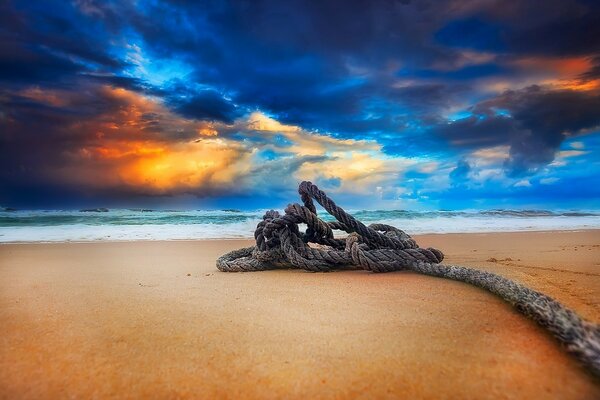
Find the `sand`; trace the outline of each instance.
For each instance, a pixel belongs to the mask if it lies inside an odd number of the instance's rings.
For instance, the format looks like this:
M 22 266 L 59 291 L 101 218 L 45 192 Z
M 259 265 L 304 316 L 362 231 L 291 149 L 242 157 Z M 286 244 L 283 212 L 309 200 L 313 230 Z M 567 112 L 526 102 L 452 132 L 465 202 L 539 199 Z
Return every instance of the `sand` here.
M 494 296 L 466 284 L 404 272 L 381 274 L 353 271 L 319 274 L 288 270 L 238 274 L 220 273 L 214 266 L 215 258 L 227 250 L 248 245 L 248 241 L 184 241 L 0 245 L 0 397 L 9 399 L 100 398 L 459 398 L 498 399 L 511 398 L 600 399 L 600 384 L 557 344 L 550 335 Z M 600 323 L 600 230 L 574 232 L 424 235 L 416 238 L 422 246 L 435 246 L 445 251 L 448 262 L 474 266 L 502 274 L 551 295 L 590 320 Z

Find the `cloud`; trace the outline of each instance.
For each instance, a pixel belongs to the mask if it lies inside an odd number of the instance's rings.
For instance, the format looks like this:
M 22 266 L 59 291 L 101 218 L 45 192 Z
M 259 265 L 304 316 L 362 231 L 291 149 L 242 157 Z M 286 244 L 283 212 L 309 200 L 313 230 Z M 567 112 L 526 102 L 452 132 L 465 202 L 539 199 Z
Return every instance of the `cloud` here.
M 176 97 L 170 101 L 170 105 L 179 113 L 185 117 L 200 120 L 218 121 L 226 123 L 231 123 L 239 116 L 243 113 L 232 102 L 225 100 L 223 96 L 212 90 L 202 90 L 188 97 Z
M 600 79 L 600 55 L 596 54 L 592 59 L 592 66 L 586 71 L 580 74 L 580 78 L 585 81 L 591 81 L 595 80 Z
M 232 198 L 263 190 L 264 199 L 301 179 L 315 179 L 339 194 L 381 194 L 381 199 L 427 201 L 463 188 L 470 197 L 499 196 L 493 183 L 514 194 L 514 184 L 526 179 L 532 187 L 517 186 L 519 191 L 553 190 L 548 170 L 563 181 L 590 173 L 583 164 L 599 152 L 585 137 L 598 135 L 600 101 L 598 7 L 594 2 L 549 0 L 541 8 L 536 2 L 410 1 L 373 2 L 364 0 L 315 2 L 262 0 L 250 2 L 129 2 L 80 0 L 48 6 L 40 1 L 0 3 L 0 183 L 5 190 L 0 199 L 48 197 L 53 188 L 73 195 L 114 197 L 190 195 Z M 562 144 L 575 137 L 584 147 L 565 148 Z
M 471 167 L 467 160 L 463 160 L 465 159 L 459 161 L 454 169 L 450 172 L 449 176 L 454 185 L 458 185 L 462 184 L 466 180 L 468 175 L 471 170 Z
M 0 125 L 7 134 L 2 137 L 2 181 L 7 182 L 25 181 L 53 183 L 79 188 L 83 191 L 112 188 L 117 192 L 169 194 L 191 191 L 203 196 L 203 191 L 214 193 L 227 190 L 244 170 L 250 152 L 237 142 L 211 138 L 214 134 L 210 125 L 203 122 L 181 118 L 166 108 L 160 101 L 125 89 L 99 85 L 88 86 L 81 92 L 33 89 L 6 95 L 2 105 L 9 113 L 0 121 Z M 209 137 L 199 142 L 194 139 Z
M 491 103 L 497 106 L 508 109 L 515 120 L 519 129 L 518 133 L 511 139 L 511 148 L 507 165 L 510 170 L 517 173 L 525 171 L 533 170 L 552 161 L 557 149 L 566 137 L 575 136 L 587 130 L 597 128 L 600 124 L 600 116 L 597 111 L 600 107 L 600 93 L 593 93 L 568 90 L 553 91 L 534 86 L 521 91 L 508 92 Z
M 0 179 L 6 187 L 21 187 L 20 191 L 34 193 L 34 188 L 23 188 L 22 182 L 29 182 L 41 189 L 53 185 L 83 194 L 97 196 L 110 191 L 115 197 L 132 196 L 172 196 L 192 194 L 198 197 L 238 195 L 250 191 L 267 194 L 278 188 L 289 191 L 299 180 L 321 178 L 332 188 L 347 187 L 363 182 L 374 184 L 396 170 L 396 161 L 387 160 L 376 143 L 349 139 L 339 139 L 307 131 L 297 126 L 286 125 L 261 113 L 254 113 L 233 123 L 209 122 L 183 118 L 163 104 L 160 99 L 124 89 L 89 82 L 79 91 L 33 88 L 14 92 L 8 91 L 1 96 L 3 108 L 9 112 L 0 122 L 0 127 L 6 134 L 0 140 Z M 270 150 L 275 156 L 269 159 L 261 155 Z M 266 140 L 254 141 L 257 136 Z M 286 151 L 274 153 L 280 148 Z
M 555 183 L 559 181 L 560 179 L 556 177 L 547 177 L 549 178 L 544 178 L 540 179 L 539 183 L 545 185 L 547 185 Z
M 483 148 L 505 144 L 509 142 L 511 137 L 515 134 L 516 127 L 513 118 L 506 116 L 486 116 L 474 115 L 454 122 L 442 122 L 434 127 L 434 133 L 447 140 L 453 145 L 458 147 L 477 148 Z
M 446 45 L 464 48 L 518 54 L 554 55 L 563 56 L 589 54 L 590 50 L 597 51 L 600 47 L 600 28 L 597 23 L 600 13 L 600 8 L 596 2 L 567 2 L 560 0 L 544 1 L 544 8 L 534 1 L 522 1 L 509 4 L 501 1 L 477 2 L 469 11 L 458 18 L 451 20 L 437 32 L 436 38 Z
M 560 144 L 567 138 L 582 134 L 600 126 L 600 115 L 597 111 L 600 107 L 600 92 L 593 91 L 559 90 L 537 86 L 531 86 L 525 89 L 507 91 L 496 97 L 482 102 L 472 107 L 472 116 L 454 122 L 433 126 L 433 132 L 458 147 L 477 148 L 505 145 L 509 145 L 509 153 L 504 163 L 508 173 L 515 175 L 531 173 L 553 161 Z
M 521 179 L 523 180 L 520 180 L 514 184 L 514 187 L 531 187 L 531 185 L 530 181 L 526 179 Z
M 70 76 L 85 71 L 117 71 L 126 64 L 121 60 L 110 54 L 112 35 L 106 32 L 103 25 L 92 19 L 88 20 L 86 24 L 79 24 L 77 11 L 69 5 L 64 4 L 49 8 L 44 3 L 30 2 L 25 6 L 12 4 L 10 1 L 0 4 L 0 25 L 6 28 L 0 31 L 0 65 L 1 77 L 9 81 L 49 83 L 61 81 Z

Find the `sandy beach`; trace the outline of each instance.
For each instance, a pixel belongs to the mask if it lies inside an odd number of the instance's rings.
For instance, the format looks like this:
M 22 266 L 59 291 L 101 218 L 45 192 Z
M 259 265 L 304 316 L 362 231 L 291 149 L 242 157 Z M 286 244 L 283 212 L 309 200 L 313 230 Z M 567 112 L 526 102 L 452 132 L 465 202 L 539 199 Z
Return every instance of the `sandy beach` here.
M 404 272 L 384 274 L 350 271 L 319 274 L 288 270 L 231 274 L 216 271 L 215 258 L 227 251 L 251 244 L 248 240 L 34 244 L 0 245 L 0 397 L 8 399 L 105 398 L 481 398 L 600 399 L 600 382 L 584 370 L 549 334 L 489 293 L 465 284 Z M 427 235 L 415 237 L 422 247 L 435 246 L 446 253 L 446 262 L 478 267 L 506 276 L 552 296 L 593 322 L 600 322 L 600 230 L 572 232 L 539 232 Z

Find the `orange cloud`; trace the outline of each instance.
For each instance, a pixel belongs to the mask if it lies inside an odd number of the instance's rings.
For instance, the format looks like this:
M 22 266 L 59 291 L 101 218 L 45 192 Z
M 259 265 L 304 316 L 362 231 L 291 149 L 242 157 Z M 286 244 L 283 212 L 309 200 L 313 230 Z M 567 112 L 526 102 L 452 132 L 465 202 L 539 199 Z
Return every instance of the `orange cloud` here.
M 186 191 L 201 191 L 203 187 L 231 188 L 236 180 L 243 176 L 248 170 L 249 153 L 231 143 L 215 141 L 202 141 L 189 143 L 177 143 L 160 152 L 141 156 L 122 166 L 119 170 L 119 174 L 124 183 L 128 185 L 150 188 L 159 192 Z
M 255 112 L 250 115 L 246 124 L 240 128 L 252 131 L 257 131 L 268 134 L 277 134 L 281 135 L 290 141 L 291 145 L 286 150 L 301 156 L 308 155 L 318 155 L 329 154 L 334 155 L 341 152 L 352 151 L 380 151 L 380 145 L 372 141 L 348 139 L 340 139 L 329 136 L 307 131 L 298 126 L 281 124 L 280 122 L 259 112 Z
M 18 94 L 23 97 L 40 103 L 45 104 L 56 107 L 64 106 L 66 103 L 65 99 L 64 92 L 57 90 L 49 90 L 47 89 L 43 90 L 38 87 L 30 87 L 20 91 Z
M 513 77 L 494 77 L 483 79 L 478 84 L 478 88 L 486 92 L 495 93 L 501 93 L 507 90 L 533 85 L 548 86 L 558 90 L 565 89 L 582 91 L 589 90 L 596 90 L 600 88 L 600 80 L 584 80 L 580 79 L 581 75 L 590 70 L 593 66 L 593 61 L 588 57 L 525 57 L 512 60 L 505 61 L 508 66 L 516 69 L 520 72 Z
M 158 99 L 121 88 L 96 87 L 92 103 L 85 93 L 61 97 L 56 93 L 31 90 L 26 94 L 50 103 L 62 99 L 61 107 L 89 103 L 100 111 L 64 127 L 62 133 L 72 145 L 64 149 L 57 164 L 45 169 L 47 179 L 95 190 L 113 189 L 148 194 L 170 194 L 192 193 L 196 194 L 239 191 L 263 178 L 261 168 L 272 161 L 260 157 L 260 149 L 285 152 L 281 165 L 293 165 L 284 176 L 295 180 L 333 178 L 342 180 L 339 189 L 351 192 L 371 192 L 417 162 L 398 157 L 388 157 L 383 154 L 380 145 L 373 141 L 342 139 L 307 131 L 297 126 L 284 124 L 259 112 L 238 120 L 232 126 L 186 119 L 171 111 Z M 279 147 L 271 140 L 260 140 L 281 135 L 288 141 L 284 148 Z M 229 132 L 236 132 L 236 139 L 228 139 Z M 273 161 L 272 168 L 280 165 Z
M 146 193 L 165 194 L 187 192 L 200 192 L 204 189 L 224 188 L 231 187 L 239 176 L 247 172 L 250 152 L 237 142 L 216 138 L 219 131 L 209 123 L 182 118 L 168 109 L 157 99 L 124 89 L 105 86 L 98 89 L 96 95 L 103 99 L 101 107 L 104 111 L 66 127 L 64 134 L 71 137 L 76 146 L 63 151 L 60 165 L 46 171 L 48 179 L 90 188 L 104 188 L 119 187 Z M 37 90 L 29 90 L 23 94 L 50 103 L 61 97 L 54 93 Z M 67 107 L 72 103 L 85 101 L 77 95 L 65 96 L 61 105 Z
M 530 57 L 526 58 L 521 58 L 514 61 L 511 64 L 520 68 L 530 70 L 549 73 L 558 77 L 571 77 L 582 74 L 590 69 L 593 65 L 590 59 L 586 57 L 557 58 L 553 57 Z

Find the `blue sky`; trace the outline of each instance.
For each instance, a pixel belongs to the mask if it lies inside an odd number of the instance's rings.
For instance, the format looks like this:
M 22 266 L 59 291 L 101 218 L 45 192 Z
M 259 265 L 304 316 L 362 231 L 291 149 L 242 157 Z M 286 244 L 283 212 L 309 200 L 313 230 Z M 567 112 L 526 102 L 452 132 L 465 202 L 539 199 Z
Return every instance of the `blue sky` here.
M 596 1 L 547 1 L 542 8 L 537 1 L 262 1 L 117 1 L 78 0 L 69 2 L 8 1 L 0 3 L 0 205 L 21 208 L 65 208 L 89 206 L 147 206 L 167 208 L 269 208 L 295 201 L 298 182 L 310 179 L 348 207 L 394 209 L 537 208 L 597 208 L 600 192 L 600 8 Z

